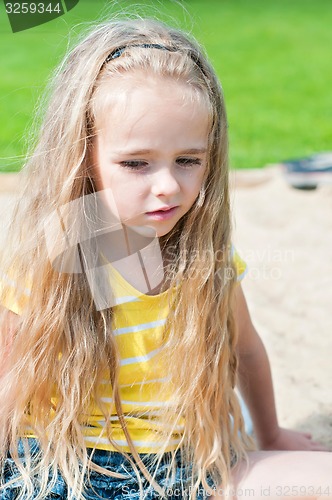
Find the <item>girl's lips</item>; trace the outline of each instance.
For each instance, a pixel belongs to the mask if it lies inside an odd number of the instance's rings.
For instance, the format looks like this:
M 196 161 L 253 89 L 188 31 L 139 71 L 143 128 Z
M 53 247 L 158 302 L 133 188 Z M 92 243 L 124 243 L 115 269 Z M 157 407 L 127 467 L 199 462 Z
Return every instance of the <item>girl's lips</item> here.
M 146 215 L 154 220 L 156 220 L 161 221 L 170 219 L 175 213 L 178 208 L 178 206 L 177 206 L 164 210 L 160 210 L 152 212 L 147 212 Z

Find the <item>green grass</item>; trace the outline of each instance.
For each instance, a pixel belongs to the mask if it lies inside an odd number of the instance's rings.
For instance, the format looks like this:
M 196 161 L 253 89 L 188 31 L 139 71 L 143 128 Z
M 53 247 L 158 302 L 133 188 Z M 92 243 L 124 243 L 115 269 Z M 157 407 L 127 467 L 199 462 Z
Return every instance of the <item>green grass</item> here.
M 193 28 L 193 32 L 206 48 L 220 78 L 225 92 L 229 121 L 231 165 L 238 168 L 258 167 L 287 158 L 300 156 L 331 149 L 332 73 L 331 57 L 332 37 L 332 1 L 327 0 L 188 0 L 184 2 L 187 12 L 174 1 L 166 0 L 159 2 L 150 0 L 150 4 L 161 10 L 163 17 L 175 17 L 184 28 Z M 71 11 L 60 18 L 38 27 L 18 33 L 12 34 L 3 6 L 0 2 L 0 42 L 1 46 L 0 81 L 0 171 L 20 170 L 24 156 L 29 129 L 34 122 L 34 107 L 51 71 L 60 60 L 67 47 L 68 35 L 72 26 L 76 26 L 75 33 L 79 32 L 83 23 L 91 22 L 109 11 L 111 16 L 118 7 L 109 9 L 112 2 L 105 0 L 80 0 L 79 4 Z M 117 5 L 130 6 L 132 2 L 119 0 Z

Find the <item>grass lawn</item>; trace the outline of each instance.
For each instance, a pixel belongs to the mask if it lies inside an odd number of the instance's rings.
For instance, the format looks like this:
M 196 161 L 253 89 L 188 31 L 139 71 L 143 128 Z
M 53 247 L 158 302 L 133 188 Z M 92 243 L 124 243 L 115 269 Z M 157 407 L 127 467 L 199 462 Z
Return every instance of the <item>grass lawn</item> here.
M 183 4 L 188 12 L 173 0 L 149 1 L 149 14 L 159 10 L 166 19 L 173 17 L 183 27 L 190 29 L 203 44 L 222 82 L 226 98 L 229 121 L 231 165 L 236 168 L 257 167 L 284 159 L 332 149 L 331 138 L 332 94 L 331 90 L 332 72 L 331 58 L 332 36 L 332 1 L 327 0 L 185 0 Z M 107 15 L 111 18 L 115 12 L 136 2 L 118 0 L 116 7 L 111 0 L 81 0 L 73 10 L 61 17 L 41 26 L 13 34 L 5 12 L 4 3 L 0 2 L 0 41 L 1 47 L 0 78 L 0 171 L 13 171 L 21 168 L 29 137 L 29 131 L 34 122 L 34 108 L 51 72 L 67 49 L 69 31 L 72 38 L 90 22 Z

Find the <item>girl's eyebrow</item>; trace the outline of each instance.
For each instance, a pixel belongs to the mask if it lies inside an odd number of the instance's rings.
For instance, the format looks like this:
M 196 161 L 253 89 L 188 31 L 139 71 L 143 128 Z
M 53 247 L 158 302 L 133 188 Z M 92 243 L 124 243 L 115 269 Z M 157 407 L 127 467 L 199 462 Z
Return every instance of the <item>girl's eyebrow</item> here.
M 202 154 L 207 152 L 207 148 L 192 148 L 190 149 L 181 151 L 181 154 Z
M 150 154 L 155 152 L 154 150 L 148 149 L 140 149 L 142 150 L 126 151 L 115 151 L 116 154 L 122 156 L 120 155 L 132 156 L 145 155 Z M 182 150 L 176 154 L 203 154 L 207 152 L 207 148 L 203 147 L 204 148 L 193 148 Z

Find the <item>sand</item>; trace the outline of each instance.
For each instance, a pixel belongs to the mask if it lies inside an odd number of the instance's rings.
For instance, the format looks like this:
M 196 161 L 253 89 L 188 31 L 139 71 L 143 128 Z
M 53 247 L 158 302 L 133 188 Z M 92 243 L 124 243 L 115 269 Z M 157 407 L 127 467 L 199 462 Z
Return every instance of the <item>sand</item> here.
M 241 256 L 246 260 L 249 270 L 243 281 L 243 287 L 254 324 L 263 340 L 268 352 L 272 368 L 278 416 L 281 425 L 299 430 L 307 430 L 313 434 L 314 439 L 321 441 L 332 451 L 332 248 L 332 186 L 322 186 L 314 191 L 302 191 L 288 187 L 278 167 L 273 167 L 260 171 L 234 174 L 232 194 L 235 230 L 234 242 Z
M 243 282 L 243 286 L 253 321 L 266 346 L 272 368 L 278 417 L 281 426 L 310 431 L 315 439 L 320 441 L 332 450 L 332 253 L 332 186 L 323 186 L 314 191 L 299 191 L 288 186 L 277 166 L 261 170 L 232 173 L 232 201 L 234 217 L 234 242 L 237 249 L 248 265 L 248 272 Z M 1 174 L 0 179 L 0 225 L 5 223 L 17 185 L 17 174 Z

